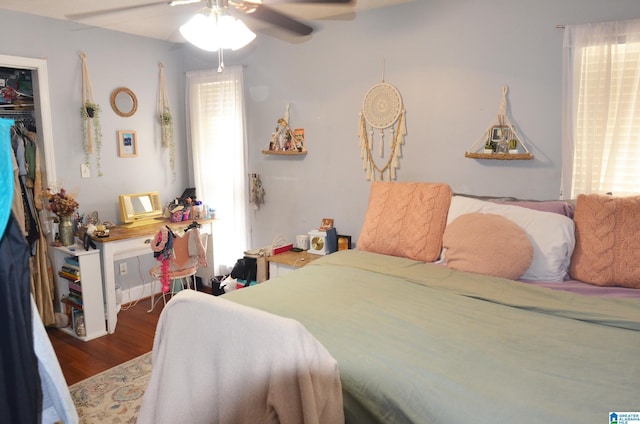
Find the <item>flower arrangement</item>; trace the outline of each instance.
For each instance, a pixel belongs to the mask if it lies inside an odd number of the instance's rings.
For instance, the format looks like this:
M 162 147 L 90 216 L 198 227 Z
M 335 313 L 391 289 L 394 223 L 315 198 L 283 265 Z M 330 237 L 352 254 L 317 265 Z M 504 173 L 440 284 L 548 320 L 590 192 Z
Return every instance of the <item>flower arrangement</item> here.
M 59 216 L 69 216 L 73 214 L 79 206 L 76 200 L 69 194 L 62 187 L 58 193 L 54 193 L 51 189 L 47 189 L 47 196 L 49 204 L 46 205 L 46 209 L 50 211 Z

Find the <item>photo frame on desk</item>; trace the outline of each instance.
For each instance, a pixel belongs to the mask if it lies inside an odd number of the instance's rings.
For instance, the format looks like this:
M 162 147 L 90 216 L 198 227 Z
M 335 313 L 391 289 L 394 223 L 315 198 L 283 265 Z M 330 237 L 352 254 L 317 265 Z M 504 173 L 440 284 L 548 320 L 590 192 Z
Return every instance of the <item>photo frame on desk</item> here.
M 117 132 L 118 152 L 118 156 L 123 158 L 132 157 L 138 157 L 137 140 L 136 131 L 130 130 L 121 130 Z
M 349 235 L 342 235 L 338 234 L 337 237 L 337 249 L 338 251 L 351 249 L 351 236 Z
M 334 223 L 334 219 L 330 218 L 323 218 L 322 221 L 321 225 L 319 229 L 321 231 L 325 231 L 329 229 L 333 228 Z

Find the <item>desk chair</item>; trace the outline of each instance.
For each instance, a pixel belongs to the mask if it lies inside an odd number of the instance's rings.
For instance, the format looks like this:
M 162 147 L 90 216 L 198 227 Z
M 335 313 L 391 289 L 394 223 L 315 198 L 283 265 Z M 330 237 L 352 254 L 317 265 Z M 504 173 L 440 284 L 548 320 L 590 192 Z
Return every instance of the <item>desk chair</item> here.
M 152 287 L 156 281 L 161 281 L 165 278 L 169 283 L 169 287 L 163 287 L 161 296 L 165 306 L 167 293 L 173 296 L 176 292 L 177 284 L 181 289 L 190 289 L 197 290 L 195 275 L 200 266 L 207 266 L 206 253 L 207 236 L 200 234 L 197 223 L 192 223 L 182 235 L 177 235 L 167 228 L 161 229 L 152 243 L 151 249 L 157 253 L 156 257 L 160 262 L 167 261 L 164 271 L 162 263 L 152 268 L 149 273 L 154 279 Z M 155 297 L 155 290 L 152 289 L 151 308 L 146 312 L 151 312 L 157 303 Z

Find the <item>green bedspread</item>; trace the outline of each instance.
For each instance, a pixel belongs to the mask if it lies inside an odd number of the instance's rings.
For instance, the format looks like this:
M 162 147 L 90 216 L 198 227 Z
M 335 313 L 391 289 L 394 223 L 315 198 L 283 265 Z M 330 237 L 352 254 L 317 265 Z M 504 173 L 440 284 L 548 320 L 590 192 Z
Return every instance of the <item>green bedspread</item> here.
M 603 299 L 578 295 L 480 275 L 453 271 L 441 266 L 354 250 L 335 253 L 315 261 L 301 269 L 253 287 L 226 294 L 225 298 L 300 321 L 329 351 L 339 362 L 347 422 L 480 423 L 604 423 L 612 411 L 640 411 L 640 300 Z

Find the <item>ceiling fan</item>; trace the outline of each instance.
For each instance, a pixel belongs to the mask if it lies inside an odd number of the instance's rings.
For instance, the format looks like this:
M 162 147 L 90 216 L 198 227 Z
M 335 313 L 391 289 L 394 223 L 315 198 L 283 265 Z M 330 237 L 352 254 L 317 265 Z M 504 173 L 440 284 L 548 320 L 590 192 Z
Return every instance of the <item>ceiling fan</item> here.
M 67 14 L 66 18 L 74 21 L 86 19 L 107 14 L 137 10 L 164 4 L 171 6 L 177 6 L 201 3 L 205 3 L 208 10 L 217 13 L 221 11 L 228 12 L 240 17 L 246 15 L 287 31 L 295 35 L 304 36 L 311 34 L 313 30 L 312 27 L 276 10 L 268 5 L 263 4 L 261 0 L 165 0 L 141 4 L 74 14 Z M 298 4 L 349 4 L 356 0 L 272 0 L 269 4 L 293 3 Z

